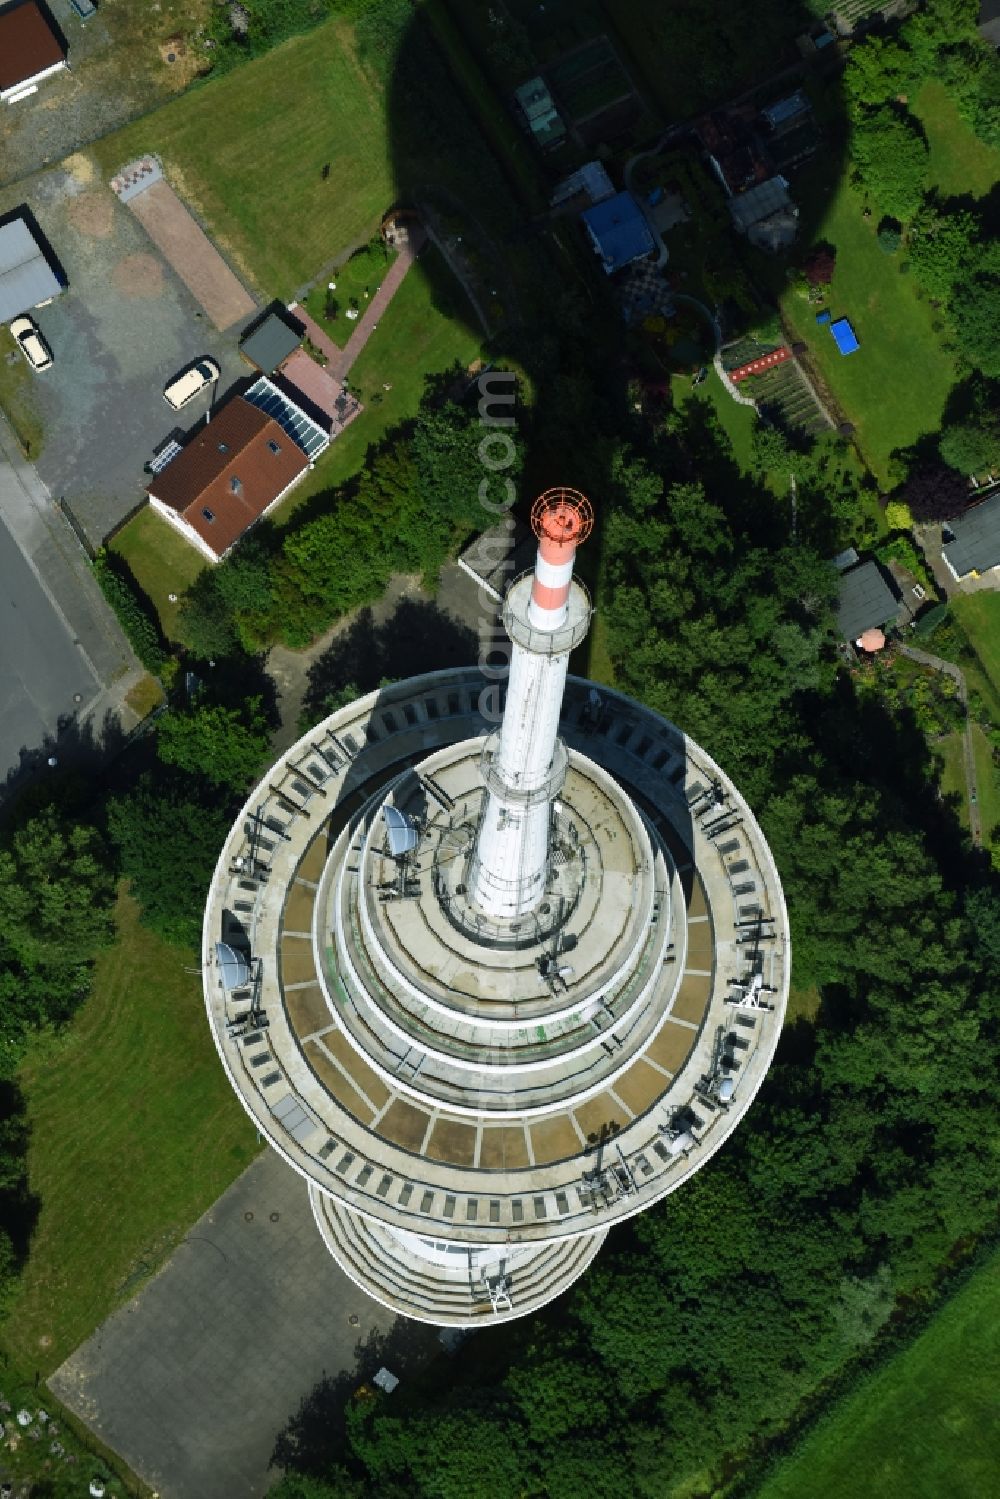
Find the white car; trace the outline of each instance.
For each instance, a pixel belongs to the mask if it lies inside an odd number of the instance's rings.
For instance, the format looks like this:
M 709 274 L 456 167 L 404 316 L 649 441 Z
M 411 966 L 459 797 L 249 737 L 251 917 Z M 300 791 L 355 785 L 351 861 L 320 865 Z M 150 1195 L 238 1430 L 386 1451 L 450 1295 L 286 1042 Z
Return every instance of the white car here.
M 10 323 L 10 332 L 20 348 L 26 360 L 35 371 L 45 370 L 53 364 L 53 356 L 36 325 L 29 316 L 20 316 Z
M 206 357 L 197 361 L 179 374 L 167 384 L 163 393 L 165 401 L 174 409 L 179 409 L 192 399 L 208 385 L 219 379 L 220 375 L 219 366 L 211 359 Z

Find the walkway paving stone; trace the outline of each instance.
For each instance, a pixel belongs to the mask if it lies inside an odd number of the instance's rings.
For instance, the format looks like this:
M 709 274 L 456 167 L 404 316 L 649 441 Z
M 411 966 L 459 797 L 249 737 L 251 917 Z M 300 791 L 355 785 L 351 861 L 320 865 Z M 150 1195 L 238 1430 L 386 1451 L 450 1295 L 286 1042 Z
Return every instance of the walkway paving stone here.
M 192 1229 L 163 1270 L 69 1357 L 49 1382 L 52 1390 L 165 1499 L 255 1499 L 277 1476 L 268 1466 L 279 1433 L 320 1378 L 356 1368 L 358 1346 L 374 1329 L 385 1335 L 399 1318 L 361 1293 L 329 1256 L 310 1212 L 305 1182 L 270 1149 L 255 1162 Z
M 178 196 L 165 180 L 157 180 L 144 190 L 129 198 L 127 204 L 154 243 L 203 308 L 218 330 L 223 330 L 255 310 L 256 304 Z
M 289 309 L 297 319 L 305 325 L 310 342 L 328 359 L 326 374 L 342 383 L 361 352 L 426 241 L 423 229 L 415 228 L 410 231 L 407 242 L 400 250 L 343 348 L 338 346 L 299 303 L 291 303 Z

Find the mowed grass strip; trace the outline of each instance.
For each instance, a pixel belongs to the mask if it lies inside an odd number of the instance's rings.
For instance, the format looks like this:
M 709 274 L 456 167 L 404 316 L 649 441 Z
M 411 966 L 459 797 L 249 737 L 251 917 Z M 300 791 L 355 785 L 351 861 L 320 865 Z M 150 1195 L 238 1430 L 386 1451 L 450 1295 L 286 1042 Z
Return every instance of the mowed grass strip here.
M 756 1499 L 840 1499 L 863 1494 L 874 1499 L 975 1499 L 996 1493 L 997 1460 L 995 1394 L 1000 1375 L 1000 1256 L 994 1255 L 940 1311 L 914 1342 L 837 1405 L 757 1491 Z
M 993 688 L 1000 694 L 1000 594 L 986 589 L 974 592 L 955 595 L 951 601 L 951 608 L 976 652 Z
M 208 564 L 200 553 L 147 504 L 114 536 L 109 548 L 124 560 L 138 585 L 149 598 L 159 617 L 162 630 L 167 639 L 179 640 L 178 617 L 182 596 Z M 176 595 L 176 601 L 171 601 L 170 594 Z
M 976 724 L 971 727 L 983 844 L 991 849 L 995 868 L 1000 862 L 1000 775 L 994 762 L 992 746 L 982 727 Z
M 942 765 L 939 783 L 942 797 L 953 801 L 957 815 L 963 827 L 968 831 L 970 819 L 964 759 L 964 734 L 960 731 L 953 731 L 934 746 L 941 757 Z
M 136 901 L 122 891 L 117 906 L 118 941 L 97 959 L 92 994 L 62 1036 L 39 1040 L 22 1065 L 20 1080 L 26 1099 L 31 1135 L 28 1159 L 31 1191 L 40 1199 L 40 1212 L 21 1286 L 0 1334 L 19 1364 L 48 1374 L 165 1260 L 191 1226 L 257 1154 L 254 1131 L 227 1082 L 209 1033 L 194 953 L 168 946 L 139 925 Z
M 219 245 L 266 295 L 287 299 L 319 270 L 356 244 L 369 240 L 395 195 L 384 89 L 358 62 L 350 24 L 336 19 L 219 78 L 212 80 L 93 146 L 94 155 L 107 175 L 143 152 L 158 153 L 174 186 L 208 224 Z
M 877 214 L 865 221 L 861 196 L 843 179 L 816 229 L 815 239 L 826 239 L 836 247 L 836 268 L 825 304 L 835 318 L 848 317 L 860 341 L 860 350 L 845 357 L 839 353 L 828 326 L 815 324 L 817 308 L 790 290 L 783 296 L 783 310 L 797 337 L 807 342 L 809 358 L 856 431 L 857 442 L 878 480 L 889 487 L 888 461 L 891 452 L 939 429 L 944 405 L 957 376 L 955 361 L 942 347 L 943 328 L 935 327 L 941 316 L 916 296 L 912 277 L 900 271 L 906 252 L 889 257 L 877 246 Z
M 32 372 L 20 349 L 6 327 L 0 327 L 0 408 L 7 417 L 22 450 L 33 459 L 40 455 L 43 444 L 43 427 L 36 408 L 34 382 L 43 376 Z

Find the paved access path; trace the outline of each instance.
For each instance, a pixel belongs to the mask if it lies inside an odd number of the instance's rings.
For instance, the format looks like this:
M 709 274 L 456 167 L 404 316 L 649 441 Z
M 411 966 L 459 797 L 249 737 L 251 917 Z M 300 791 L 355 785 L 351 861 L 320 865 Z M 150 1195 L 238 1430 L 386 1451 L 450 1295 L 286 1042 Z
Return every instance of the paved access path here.
M 343 348 L 338 346 L 299 303 L 291 303 L 289 309 L 295 317 L 305 325 L 310 342 L 328 359 L 327 374 L 339 382 L 344 381 L 426 241 L 426 237 L 422 228 L 415 226 L 409 233 L 407 242 L 400 250 Z
M 960 701 L 965 711 L 963 734 L 963 759 L 969 810 L 970 831 L 974 844 L 979 848 L 982 843 L 982 834 L 977 777 L 972 736 L 972 726 L 968 713 L 968 693 L 966 680 L 963 672 L 956 664 L 916 648 L 900 643 L 898 647 L 901 654 L 917 663 L 941 672 L 956 682 Z
M 277 1476 L 268 1469 L 277 1436 L 324 1375 L 353 1374 L 362 1358 L 361 1378 L 371 1373 L 371 1334 L 386 1336 L 400 1319 L 364 1295 L 334 1263 L 315 1225 L 304 1181 L 274 1151 L 266 1150 L 191 1230 L 163 1270 L 72 1354 L 48 1382 L 54 1393 L 164 1499 L 257 1499 Z

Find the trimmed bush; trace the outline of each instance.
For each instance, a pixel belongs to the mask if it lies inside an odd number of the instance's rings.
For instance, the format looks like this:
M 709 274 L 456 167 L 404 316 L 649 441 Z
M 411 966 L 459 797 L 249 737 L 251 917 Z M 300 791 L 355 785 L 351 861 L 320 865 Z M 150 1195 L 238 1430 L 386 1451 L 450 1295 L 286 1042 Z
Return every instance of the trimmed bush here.
M 104 596 L 114 612 L 130 645 L 143 666 L 154 676 L 162 672 L 167 655 L 163 647 L 159 630 L 131 584 L 113 563 L 103 548 L 94 559 L 93 569 Z

